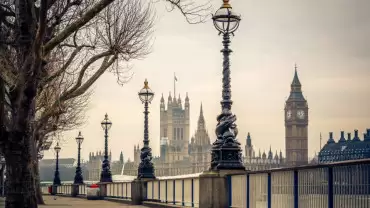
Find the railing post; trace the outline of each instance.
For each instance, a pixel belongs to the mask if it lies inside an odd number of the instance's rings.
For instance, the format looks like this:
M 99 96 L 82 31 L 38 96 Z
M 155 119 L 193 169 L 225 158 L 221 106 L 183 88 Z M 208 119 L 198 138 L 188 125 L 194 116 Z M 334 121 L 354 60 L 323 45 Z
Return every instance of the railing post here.
M 167 196 L 167 179 L 165 184 L 166 186 L 166 201 L 164 202 L 168 203 Z
M 125 186 L 126 190 L 126 200 L 128 197 L 128 187 L 127 189 L 128 183 L 126 183 L 126 188 Z
M 228 206 L 231 207 L 232 205 L 232 184 L 231 175 L 227 175 L 227 179 L 228 193 Z
M 184 178 L 182 181 L 182 206 L 185 206 L 184 191 L 185 189 L 184 188 Z
M 269 208 L 273 207 L 271 205 L 271 196 L 272 198 L 271 194 L 272 196 L 271 187 L 271 173 L 268 173 L 267 180 L 267 207 Z
M 144 200 L 147 200 L 148 198 L 148 182 L 145 182 L 146 185 L 145 186 L 146 191 L 145 192 L 145 196 Z
M 194 207 L 194 179 L 191 179 L 191 207 Z
M 176 204 L 175 197 L 175 191 L 176 193 L 175 188 L 175 180 L 173 180 L 173 204 L 175 205 Z
M 293 192 L 294 196 L 294 208 L 298 208 L 299 206 L 299 187 L 298 172 L 297 170 L 294 170 L 294 188 Z
M 334 203 L 333 196 L 334 198 L 333 187 L 333 169 L 332 167 L 328 167 L 328 208 L 334 208 Z
M 248 174 L 246 174 L 246 208 L 249 208 L 250 206 L 250 175 Z
M 160 191 L 161 181 L 158 180 L 158 200 L 161 201 L 161 197 L 160 196 L 161 192 Z
M 154 198 L 154 181 L 152 181 L 152 201 Z

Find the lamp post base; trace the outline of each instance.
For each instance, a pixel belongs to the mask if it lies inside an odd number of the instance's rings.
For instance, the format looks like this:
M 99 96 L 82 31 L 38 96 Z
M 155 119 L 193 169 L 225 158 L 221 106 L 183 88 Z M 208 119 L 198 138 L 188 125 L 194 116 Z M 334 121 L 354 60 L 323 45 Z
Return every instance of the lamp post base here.
M 139 166 L 138 171 L 138 179 L 152 179 L 156 178 L 154 173 L 154 169 L 153 165 L 146 166 L 141 163 Z
M 112 177 L 110 169 L 109 161 L 106 158 L 103 162 L 101 176 L 100 182 L 112 182 Z
M 110 172 L 109 170 L 109 172 L 105 171 L 104 170 L 101 174 L 101 177 L 100 182 L 112 182 L 112 176 Z
M 210 170 L 245 170 L 245 166 L 243 165 L 242 158 L 242 151 L 240 147 L 240 143 L 234 138 L 230 137 L 224 140 L 225 139 L 218 139 L 213 143 L 212 152 L 212 157 Z
M 82 175 L 80 174 L 76 174 L 74 178 L 74 184 L 84 184 Z
M 61 181 L 59 177 L 59 173 L 58 176 L 54 177 L 53 184 L 54 185 L 61 185 Z

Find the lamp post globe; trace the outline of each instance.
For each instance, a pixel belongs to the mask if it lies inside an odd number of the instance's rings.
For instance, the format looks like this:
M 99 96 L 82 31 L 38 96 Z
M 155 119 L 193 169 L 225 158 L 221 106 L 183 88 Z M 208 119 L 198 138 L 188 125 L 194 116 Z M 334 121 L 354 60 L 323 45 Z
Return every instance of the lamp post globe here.
M 239 14 L 238 16 L 232 9 L 231 5 L 229 4 L 229 0 L 223 0 L 223 5 L 218 9 L 213 17 L 212 17 L 215 28 L 221 33 L 224 34 L 229 33 L 227 34 L 231 34 L 234 32 L 238 29 L 241 18 Z
M 151 149 L 149 146 L 149 140 L 148 119 L 148 115 L 149 113 L 148 108 L 148 104 L 153 100 L 154 96 L 154 92 L 149 88 L 147 79 L 146 81 L 145 79 L 144 86 L 138 93 L 139 98 L 144 105 L 144 138 L 143 142 L 144 144 L 142 149 L 141 150 L 140 157 L 141 161 L 138 168 L 138 179 L 151 178 L 155 178 L 154 170 L 154 166 L 152 162 L 152 156 Z
M 61 150 L 61 146 L 60 148 L 59 143 L 57 143 L 57 144 L 54 148 L 54 150 L 56 154 L 56 168 L 55 170 L 53 184 L 54 186 L 61 185 L 61 183 L 59 171 L 59 153 Z
M 138 95 L 139 95 L 139 99 L 145 104 L 146 103 L 151 103 L 152 99 L 153 101 L 154 96 L 154 92 L 150 89 L 148 85 L 148 81 L 146 80 L 145 79 L 144 86 L 139 92 Z
M 111 128 L 112 124 L 113 123 L 109 120 L 108 115 L 109 114 L 105 114 L 105 118 L 104 119 L 101 123 L 101 125 L 103 129 L 103 130 L 107 131 Z
M 109 161 L 108 154 L 108 131 L 111 127 L 112 126 L 112 122 L 109 119 L 107 114 L 105 114 L 105 118 L 104 119 L 101 123 L 101 125 L 105 133 L 105 144 L 104 155 L 104 159 L 102 165 L 102 170 L 100 180 L 100 182 L 112 182 L 112 176 L 111 174 Z
M 231 5 L 229 4 L 229 0 L 223 0 L 223 4 L 212 17 L 214 25 L 218 32 L 223 35 L 223 48 L 221 52 L 223 55 L 223 68 L 222 72 L 223 76 L 222 83 L 222 87 L 221 114 L 217 116 L 216 135 L 216 141 L 213 143 L 211 153 L 211 163 L 210 170 L 220 170 L 224 169 L 233 170 L 246 170 L 242 162 L 242 158 L 240 144 L 237 140 L 238 129 L 235 123 L 236 117 L 231 110 L 232 103 L 231 96 L 230 60 L 229 57 L 232 51 L 229 47 L 230 43 L 230 34 L 233 34 L 238 29 L 241 18 L 232 9 Z
M 82 135 L 81 130 L 76 138 L 75 137 L 78 147 L 78 157 L 76 170 L 74 180 L 74 184 L 82 184 L 84 183 L 83 180 L 81 165 L 80 160 L 81 149 L 81 145 L 84 139 Z

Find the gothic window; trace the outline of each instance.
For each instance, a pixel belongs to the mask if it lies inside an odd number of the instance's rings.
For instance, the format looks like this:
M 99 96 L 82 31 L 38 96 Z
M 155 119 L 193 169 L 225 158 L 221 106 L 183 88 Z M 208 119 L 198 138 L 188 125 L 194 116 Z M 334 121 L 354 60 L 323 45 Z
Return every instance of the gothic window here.
M 176 140 L 176 128 L 173 128 L 173 140 Z
M 183 140 L 183 128 L 181 128 L 181 140 Z
M 180 128 L 177 128 L 177 138 L 179 141 L 180 137 Z
M 298 153 L 294 152 L 292 154 L 292 161 L 297 161 L 297 154 Z
M 167 128 L 164 128 L 164 137 L 167 137 Z

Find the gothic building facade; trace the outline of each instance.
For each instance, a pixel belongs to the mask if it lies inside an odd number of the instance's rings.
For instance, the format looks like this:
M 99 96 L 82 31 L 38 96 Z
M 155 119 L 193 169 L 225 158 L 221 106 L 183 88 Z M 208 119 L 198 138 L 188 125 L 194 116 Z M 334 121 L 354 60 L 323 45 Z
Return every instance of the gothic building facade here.
M 85 180 L 92 181 L 99 181 L 102 168 L 102 163 L 104 159 L 104 153 L 100 151 L 95 153 L 90 151 L 89 155 L 89 159 L 86 164 L 86 166 L 88 170 L 88 175 L 86 179 L 85 177 Z M 120 159 L 117 161 L 112 161 L 112 153 L 110 152 L 108 156 L 108 160 L 110 161 L 110 168 L 112 175 L 122 174 L 122 170 L 124 163 L 123 153 L 121 151 L 120 155 Z
M 167 108 L 162 94 L 160 106 L 160 156 L 152 158 L 155 168 L 155 172 L 156 176 L 166 176 L 201 172 L 208 169 L 208 165 L 210 164 L 210 151 L 211 145 L 207 130 L 203 113 L 203 109 L 201 104 L 197 127 L 196 131 L 189 142 L 190 134 L 190 104 L 188 94 L 185 98 L 184 107 L 180 95 L 178 98 L 168 95 Z M 137 175 L 137 168 L 140 162 L 140 147 L 135 145 L 134 148 L 134 161 L 125 162 L 123 174 L 128 175 Z
M 252 144 L 252 139 L 250 134 L 249 131 L 247 137 L 246 141 L 245 150 L 244 164 L 247 170 L 251 170 L 254 171 L 259 170 L 263 170 L 282 167 L 284 166 L 285 158 L 284 159 L 282 153 L 281 149 L 278 156 L 277 150 L 274 155 L 271 149 L 271 147 L 267 154 L 264 151 L 261 155 L 261 151 L 259 151 L 258 156 L 255 152 L 254 146 Z
M 208 170 L 211 158 L 210 150 L 211 148 L 211 142 L 206 127 L 202 106 L 201 104 L 196 133 L 190 138 L 189 125 L 190 127 L 190 104 L 188 94 L 185 98 L 184 107 L 180 97 L 172 97 L 170 93 L 166 106 L 163 94 L 160 103 L 160 156 L 153 158 L 156 176 L 166 176 L 184 174 L 197 173 Z M 282 150 L 274 152 L 270 149 L 267 153 L 265 152 L 256 154 L 255 150 L 252 144 L 252 139 L 249 132 L 246 141 L 244 163 L 247 170 L 262 170 L 274 168 L 306 164 L 308 163 L 308 107 L 307 102 L 303 95 L 296 67 L 295 70 L 290 95 L 285 104 L 285 128 L 286 136 L 285 138 L 286 150 L 284 158 Z M 139 146 L 134 146 L 134 161 L 128 161 L 124 166 L 123 174 L 128 175 L 137 175 L 137 168 L 140 162 L 140 150 Z
M 210 142 L 210 138 L 207 130 L 203 112 L 202 104 L 201 103 L 199 119 L 198 117 L 197 129 L 194 135 L 192 136 L 191 141 L 189 147 L 190 158 L 192 166 L 192 172 L 195 173 L 201 172 L 208 169 L 210 164 L 211 158 L 211 153 L 210 155 L 211 148 L 212 146 Z
M 299 78 L 298 79 L 297 69 L 295 66 L 295 72 L 293 80 L 291 84 L 291 91 L 288 99 L 285 104 L 285 136 L 286 160 L 285 162 L 287 166 L 291 166 L 304 165 L 308 163 L 308 105 L 306 100 L 303 95 Z

